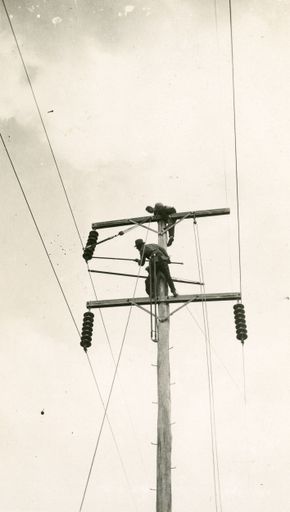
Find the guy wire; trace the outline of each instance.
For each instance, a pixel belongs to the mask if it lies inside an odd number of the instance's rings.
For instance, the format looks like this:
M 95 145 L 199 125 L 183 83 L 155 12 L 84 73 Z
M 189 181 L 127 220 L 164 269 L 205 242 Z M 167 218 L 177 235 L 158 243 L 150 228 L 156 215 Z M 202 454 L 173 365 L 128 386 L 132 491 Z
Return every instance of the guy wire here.
M 219 462 L 217 444 L 216 422 L 215 415 L 215 404 L 213 382 L 213 374 L 211 352 L 211 345 L 209 329 L 209 324 L 206 299 L 203 298 L 202 303 L 202 307 L 204 323 L 206 348 L 206 354 L 208 377 L 209 394 L 210 416 L 211 438 L 212 450 L 213 470 L 215 501 L 216 512 L 217 512 L 219 507 L 222 512 L 222 507 L 221 488 L 220 481 Z M 204 276 L 201 251 L 198 226 L 195 218 L 193 222 L 193 227 L 195 240 L 197 259 L 200 280 L 204 283 Z M 205 294 L 205 286 L 201 284 L 201 288 L 204 297 Z

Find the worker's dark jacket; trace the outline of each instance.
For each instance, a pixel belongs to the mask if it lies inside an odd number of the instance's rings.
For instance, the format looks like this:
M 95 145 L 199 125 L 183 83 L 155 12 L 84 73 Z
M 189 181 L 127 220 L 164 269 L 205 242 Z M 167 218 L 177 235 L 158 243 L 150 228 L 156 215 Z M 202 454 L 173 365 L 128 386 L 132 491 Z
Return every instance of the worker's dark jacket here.
M 176 213 L 176 209 L 170 206 L 166 206 L 162 205 L 164 206 L 158 208 L 154 207 L 154 215 L 159 215 L 162 220 L 167 224 L 169 237 L 171 237 L 172 238 L 171 243 L 172 243 L 175 233 L 175 224 L 176 220 L 171 217 L 172 214 Z
M 168 217 L 173 214 L 176 213 L 176 209 L 174 207 L 168 206 L 163 205 L 162 207 L 158 208 L 155 207 L 154 210 L 154 214 L 157 215 L 158 215 L 166 222 L 168 221 Z
M 151 243 L 153 244 L 147 244 L 139 251 L 140 253 L 140 265 L 143 266 L 147 257 L 149 261 L 151 257 L 155 254 L 158 258 L 166 263 L 170 263 L 170 259 L 168 255 L 166 250 L 157 244 Z
M 154 272 L 153 263 L 154 260 L 153 256 L 156 256 L 155 268 L 157 271 L 161 271 L 164 275 L 172 293 L 175 293 L 175 287 L 170 274 L 168 263 L 170 263 L 170 259 L 168 255 L 166 250 L 157 244 L 151 243 L 153 244 L 146 244 L 140 251 L 140 265 L 143 266 L 145 262 L 146 258 L 150 261 L 150 273 Z

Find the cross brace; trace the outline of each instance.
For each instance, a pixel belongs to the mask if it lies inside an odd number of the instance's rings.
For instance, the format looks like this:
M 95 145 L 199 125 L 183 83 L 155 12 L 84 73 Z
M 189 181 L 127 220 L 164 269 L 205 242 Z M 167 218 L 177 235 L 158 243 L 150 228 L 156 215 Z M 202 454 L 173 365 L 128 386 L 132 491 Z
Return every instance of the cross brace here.
M 92 226 L 93 229 L 99 229 L 115 227 L 127 225 L 138 224 L 143 224 L 151 222 L 156 222 L 161 220 L 160 216 L 145 216 L 142 217 L 122 219 L 100 222 L 93 223 Z M 171 215 L 171 219 L 177 220 L 186 217 L 186 219 L 193 218 L 215 216 L 223 215 L 231 213 L 229 208 L 220 208 L 222 209 L 199 210 L 195 211 L 183 212 L 176 213 Z
M 221 301 L 233 301 L 240 300 L 241 296 L 239 292 L 231 292 L 229 293 L 214 293 L 204 294 L 184 295 L 180 295 L 176 297 L 171 296 L 161 300 L 160 301 L 157 297 L 156 302 L 157 304 L 164 303 L 175 303 L 175 304 L 184 302 Z M 121 307 L 135 305 L 150 305 L 150 297 L 142 297 L 140 298 L 126 298 L 105 300 L 91 301 L 87 301 L 87 308 L 89 309 L 115 307 Z

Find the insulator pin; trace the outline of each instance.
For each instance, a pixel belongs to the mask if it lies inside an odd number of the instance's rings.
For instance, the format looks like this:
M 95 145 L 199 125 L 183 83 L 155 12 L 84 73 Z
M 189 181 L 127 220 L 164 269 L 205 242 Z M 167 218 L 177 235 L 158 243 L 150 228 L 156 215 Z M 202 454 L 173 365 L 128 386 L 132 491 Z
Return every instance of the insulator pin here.
M 247 331 L 244 306 L 242 303 L 238 303 L 233 306 L 234 310 L 235 323 L 236 329 L 236 335 L 237 339 L 244 343 L 244 341 L 248 338 Z
M 81 340 L 80 345 L 84 348 L 85 352 L 91 345 L 93 329 L 94 315 L 92 312 L 89 311 L 84 313 L 83 320 L 82 332 L 81 336 Z
M 97 243 L 98 237 L 99 236 L 97 231 L 93 230 L 91 230 L 88 237 L 87 243 L 84 250 L 83 254 L 83 258 L 84 258 L 86 262 L 90 260 L 93 256 L 94 251 Z

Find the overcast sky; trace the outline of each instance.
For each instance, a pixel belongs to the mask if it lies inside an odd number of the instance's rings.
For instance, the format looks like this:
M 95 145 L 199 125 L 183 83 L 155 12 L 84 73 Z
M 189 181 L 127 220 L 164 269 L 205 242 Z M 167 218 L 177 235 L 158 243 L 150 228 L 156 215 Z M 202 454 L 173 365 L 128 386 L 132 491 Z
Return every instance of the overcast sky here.
M 92 222 L 144 215 L 146 206 L 158 201 L 175 206 L 178 211 L 229 207 L 232 215 L 198 220 L 206 285 L 209 292 L 239 291 L 229 9 L 228 0 L 135 0 L 130 3 L 120 0 L 40 0 L 34 2 L 6 0 L 6 4 L 84 244 Z M 232 303 L 222 302 L 208 305 L 213 361 L 217 436 L 223 511 L 285 512 L 290 506 L 290 413 L 290 379 L 289 164 L 290 0 L 232 0 L 236 93 L 238 163 L 240 192 L 243 303 L 246 307 L 249 336 L 245 346 L 246 406 L 243 394 L 242 347 L 235 338 Z M 1 473 L 0 512 L 78 512 L 104 409 L 73 323 L 2 145 L 0 149 L 1 259 Z M 156 394 L 156 345 L 150 341 L 149 315 L 133 309 L 108 414 L 118 449 L 105 422 L 83 509 L 87 512 L 146 512 L 155 508 L 155 478 Z M 95 299 L 79 241 L 2 3 L 0 11 L 0 62 L 1 70 L 0 129 L 79 328 L 87 300 Z M 193 305 L 171 317 L 171 359 L 173 442 L 173 511 L 198 510 L 215 511 L 214 501 L 207 374 L 201 306 Z M 115 367 L 101 319 L 96 310 L 93 343 L 89 353 L 102 397 L 106 400 Z M 192 222 L 188 220 L 179 226 L 169 255 L 185 264 L 171 268 L 172 275 L 199 279 Z M 93 275 L 98 298 L 132 297 L 135 279 Z M 115 360 L 119 353 L 129 309 L 104 310 L 104 319 Z M 135 258 L 134 238 L 146 237 L 145 229 L 139 228 L 98 248 L 99 255 Z M 91 268 L 136 273 L 137 265 L 132 262 L 94 262 Z M 178 293 L 198 293 L 199 288 L 179 284 Z M 144 281 L 138 282 L 136 295 L 144 297 Z M 116 233 L 117 229 L 100 233 L 101 238 Z M 149 232 L 147 241 L 156 241 L 154 233 Z

